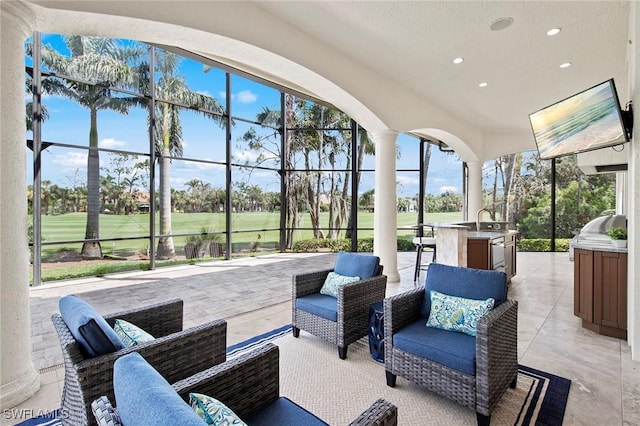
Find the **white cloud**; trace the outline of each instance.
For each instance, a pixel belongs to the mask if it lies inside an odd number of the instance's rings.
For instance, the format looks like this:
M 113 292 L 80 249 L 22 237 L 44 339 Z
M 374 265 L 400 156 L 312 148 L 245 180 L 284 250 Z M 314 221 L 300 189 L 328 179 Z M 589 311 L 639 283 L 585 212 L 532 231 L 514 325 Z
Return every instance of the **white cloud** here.
M 63 154 L 56 154 L 52 160 L 53 164 L 58 165 L 65 169 L 86 169 L 87 163 L 87 152 L 75 152 L 69 151 Z
M 233 156 L 234 160 L 241 161 L 246 161 L 250 163 L 257 161 L 259 154 L 258 152 L 248 151 L 249 150 L 246 150 L 242 151 L 234 151 Z
M 197 91 L 196 93 L 206 96 L 211 97 L 213 97 L 209 91 L 205 90 L 200 90 L 202 91 Z M 222 93 L 224 93 L 223 91 Z
M 419 184 L 419 179 L 409 176 L 398 175 L 396 178 L 397 183 L 401 185 L 415 185 Z
M 100 148 L 114 149 L 118 149 L 123 148 L 127 146 L 127 142 L 118 140 L 111 138 L 104 138 L 106 139 L 102 139 L 99 143 Z
M 450 192 L 454 193 L 458 193 L 458 188 L 454 186 L 445 185 L 440 187 L 440 193 Z
M 252 103 L 256 102 L 258 96 L 249 90 L 244 90 L 242 91 L 238 92 L 237 97 L 238 102 L 245 103 Z

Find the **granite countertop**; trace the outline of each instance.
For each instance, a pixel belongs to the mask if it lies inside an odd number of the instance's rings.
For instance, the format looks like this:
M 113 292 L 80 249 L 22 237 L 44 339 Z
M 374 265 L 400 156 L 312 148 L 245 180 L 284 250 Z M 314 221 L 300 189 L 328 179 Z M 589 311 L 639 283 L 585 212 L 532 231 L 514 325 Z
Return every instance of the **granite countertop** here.
M 496 238 L 510 236 L 515 235 L 519 232 L 512 230 L 498 230 L 494 231 L 479 231 L 481 232 L 474 231 L 470 231 L 466 234 L 468 239 L 485 239 L 490 240 Z
M 607 241 L 582 241 L 572 242 L 571 245 L 574 248 L 596 251 L 616 252 L 621 253 L 628 253 L 628 247 L 615 247 L 611 242 Z

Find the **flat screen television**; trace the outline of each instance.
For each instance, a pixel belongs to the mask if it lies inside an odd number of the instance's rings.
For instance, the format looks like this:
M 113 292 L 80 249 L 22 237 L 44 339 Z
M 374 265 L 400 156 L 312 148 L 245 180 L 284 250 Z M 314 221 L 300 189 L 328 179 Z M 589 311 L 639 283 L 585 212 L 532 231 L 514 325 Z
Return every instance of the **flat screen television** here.
M 548 159 L 597 149 L 620 144 L 629 141 L 615 87 L 614 80 L 610 79 L 606 81 L 533 113 L 529 117 L 538 151 L 541 159 Z

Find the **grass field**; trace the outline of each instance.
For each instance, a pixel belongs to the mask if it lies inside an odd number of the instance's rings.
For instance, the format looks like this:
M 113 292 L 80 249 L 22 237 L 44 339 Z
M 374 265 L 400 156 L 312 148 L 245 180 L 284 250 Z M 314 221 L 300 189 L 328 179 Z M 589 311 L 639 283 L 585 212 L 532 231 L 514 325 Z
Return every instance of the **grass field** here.
M 150 219 L 149 214 L 138 213 L 129 215 L 100 215 L 100 237 L 104 239 L 137 238 L 132 240 L 102 242 L 103 253 L 118 256 L 127 256 L 148 250 Z M 232 243 L 236 246 L 246 246 L 259 240 L 261 247 L 277 247 L 279 235 L 279 212 L 244 212 L 232 214 Z M 42 216 L 42 232 L 44 243 L 42 257 L 45 262 L 62 249 L 79 251 L 83 243 L 66 243 L 56 244 L 56 242 L 79 240 L 84 238 L 86 219 L 86 213 L 70 213 L 72 214 Z M 225 215 L 218 213 L 172 213 L 172 234 L 199 234 L 203 229 L 210 233 L 223 232 L 225 228 Z M 417 212 L 407 213 L 398 213 L 397 219 L 398 235 L 401 239 L 415 236 L 411 226 L 416 224 Z M 359 238 L 373 238 L 373 213 L 360 212 L 358 218 Z M 461 212 L 425 214 L 425 222 L 448 222 L 461 220 Z M 312 230 L 295 230 L 294 241 L 312 238 Z M 174 240 L 175 251 L 181 252 L 187 236 L 176 236 Z M 299 228 L 307 228 L 311 226 L 308 214 L 303 214 Z M 321 213 L 321 224 L 328 223 L 328 213 Z M 159 231 L 158 216 L 156 215 L 156 232 Z M 277 229 L 273 231 L 262 231 L 266 229 Z M 342 230 L 340 237 L 345 236 Z

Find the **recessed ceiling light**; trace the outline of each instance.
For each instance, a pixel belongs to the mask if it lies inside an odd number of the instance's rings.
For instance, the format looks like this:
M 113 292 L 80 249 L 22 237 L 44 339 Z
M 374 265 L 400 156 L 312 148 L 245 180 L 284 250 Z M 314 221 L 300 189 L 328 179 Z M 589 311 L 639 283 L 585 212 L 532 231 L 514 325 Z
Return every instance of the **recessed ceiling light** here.
M 560 65 L 560 68 L 567 68 L 571 66 L 573 64 L 570 62 L 565 62 Z
M 465 60 L 461 57 L 458 57 L 452 60 L 454 61 L 451 61 L 455 64 L 460 64 Z
M 549 36 L 553 36 L 559 34 L 561 32 L 561 28 L 553 28 L 546 32 L 546 34 Z
M 496 20 L 490 25 L 490 29 L 493 31 L 500 31 L 505 29 L 512 25 L 514 21 L 513 18 L 509 17 L 504 17 Z
M 481 87 L 482 88 L 487 86 L 488 84 L 485 82 L 481 82 L 480 84 L 479 82 L 479 87 Z

